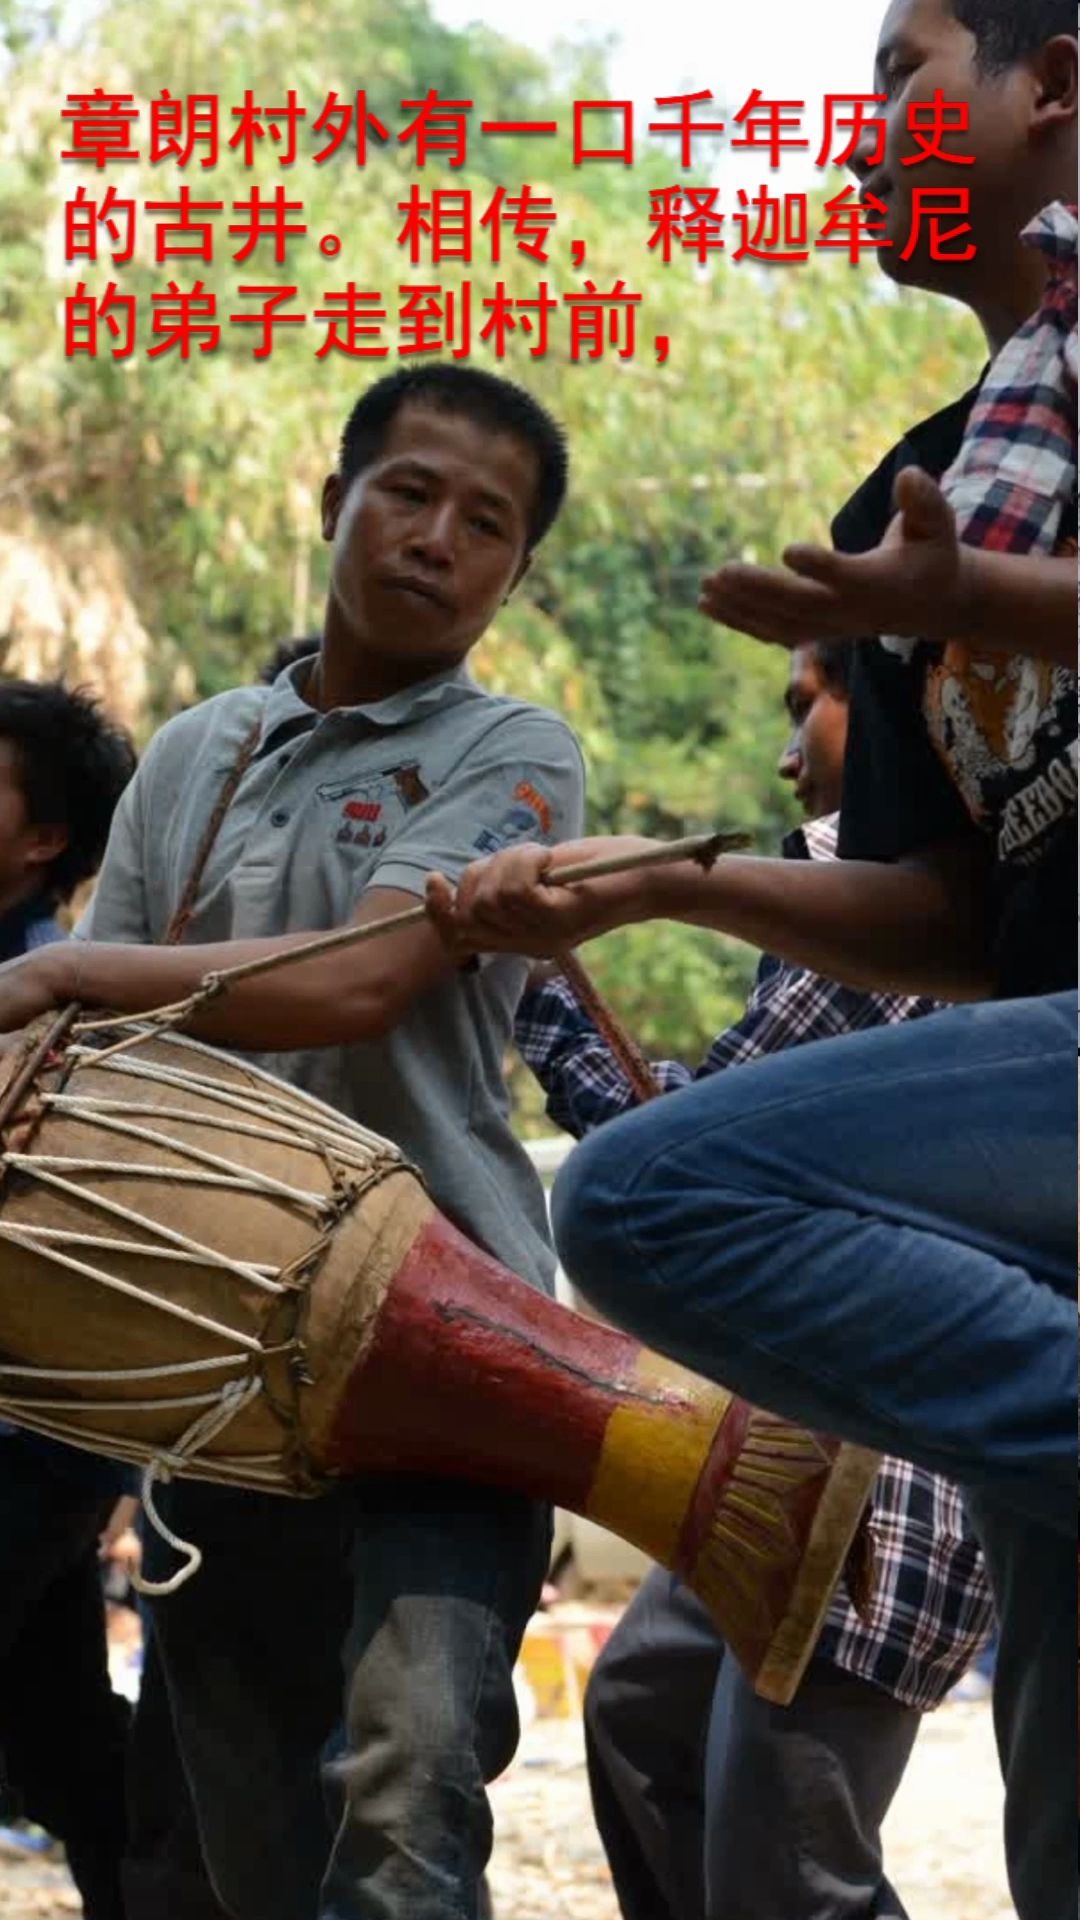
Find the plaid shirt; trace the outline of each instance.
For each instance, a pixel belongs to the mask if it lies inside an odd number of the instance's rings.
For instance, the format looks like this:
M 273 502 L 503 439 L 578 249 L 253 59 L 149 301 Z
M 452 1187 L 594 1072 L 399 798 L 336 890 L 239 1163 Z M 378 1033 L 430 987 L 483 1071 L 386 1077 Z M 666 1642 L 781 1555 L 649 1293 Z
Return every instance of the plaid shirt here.
M 1062 537 L 1064 514 L 1077 493 L 1076 417 L 1078 360 L 1077 287 L 1078 220 L 1076 207 L 1055 202 L 1024 230 L 1023 241 L 1046 256 L 1049 275 L 1041 304 L 1029 321 L 1010 339 L 991 364 L 970 417 L 960 452 L 940 484 L 955 513 L 959 538 L 967 545 L 1010 554 L 1054 553 Z M 917 642 L 889 637 L 881 641 L 888 650 L 909 658 Z
M 925 1711 L 939 1705 L 994 1629 L 992 1602 L 978 1544 L 966 1525 L 960 1493 L 943 1478 L 889 1456 L 882 1464 L 874 1491 L 872 1522 L 879 1573 L 869 1617 L 863 1621 L 840 1590 L 832 1602 L 818 1646 L 818 1656 L 892 1693 L 901 1702 Z M 673 1060 L 655 1065 L 665 1091 L 675 1090 L 730 1066 L 811 1041 L 934 1012 L 933 1001 L 858 992 L 767 955 L 762 961 L 743 1018 L 719 1036 L 696 1072 Z M 637 1104 L 628 1082 L 564 980 L 557 977 L 527 992 L 519 1007 L 515 1031 L 517 1047 L 547 1093 L 547 1113 L 560 1127 L 578 1137 Z M 787 857 L 835 858 L 837 819 L 813 822 L 787 838 L 783 848 Z

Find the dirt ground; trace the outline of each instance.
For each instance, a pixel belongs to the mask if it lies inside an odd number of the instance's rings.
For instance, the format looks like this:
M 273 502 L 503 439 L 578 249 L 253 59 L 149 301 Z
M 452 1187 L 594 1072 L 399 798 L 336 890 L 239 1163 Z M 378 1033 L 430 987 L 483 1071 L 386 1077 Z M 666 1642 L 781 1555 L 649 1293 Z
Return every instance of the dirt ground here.
M 1013 1910 L 1006 1893 L 1000 1841 L 1001 1795 L 988 1706 L 951 1704 L 927 1719 L 886 1829 L 886 1851 L 890 1874 L 914 1920 L 1009 1920 Z M 538 1719 L 528 1728 L 514 1769 L 494 1788 L 497 1840 L 491 1878 L 498 1920 L 619 1920 L 605 1864 L 590 1814 L 579 1719 Z M 82 1911 L 62 1865 L 42 1860 L 18 1861 L 0 1849 L 0 1916 L 5 1920 L 68 1920 Z
M 916 1750 L 886 1828 L 886 1854 L 890 1876 L 914 1920 L 1009 1920 L 1014 1912 L 1006 1891 L 1000 1836 L 1001 1792 L 988 1706 L 951 1704 L 925 1719 Z M 580 1723 L 537 1722 L 529 1732 L 518 1765 L 494 1790 L 498 1839 L 491 1879 L 499 1920 L 618 1920 L 618 1911 L 590 1812 L 582 1758 Z

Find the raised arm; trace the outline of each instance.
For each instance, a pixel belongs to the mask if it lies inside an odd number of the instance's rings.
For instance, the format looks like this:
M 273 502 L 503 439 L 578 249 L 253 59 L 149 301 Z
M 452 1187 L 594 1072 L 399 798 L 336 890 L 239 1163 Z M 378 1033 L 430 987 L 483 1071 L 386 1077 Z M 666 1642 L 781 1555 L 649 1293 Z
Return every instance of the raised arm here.
M 651 842 L 626 839 L 583 841 L 557 849 L 519 848 L 469 869 L 456 892 L 438 878 L 429 883 L 428 908 L 451 952 L 510 950 L 540 956 L 575 946 L 619 926 L 663 918 L 713 928 L 850 986 L 957 1000 L 984 997 L 992 988 L 987 931 L 987 868 L 981 847 L 971 841 L 933 848 L 916 860 L 889 865 L 858 861 L 819 863 L 727 855 L 708 874 L 691 864 L 619 875 L 565 889 L 545 888 L 541 877 L 561 863 L 646 848 Z
M 959 542 L 953 512 L 937 484 L 927 474 L 907 468 L 896 482 L 897 516 L 881 546 L 865 554 L 847 554 L 812 546 L 789 546 L 780 569 L 732 564 L 707 577 L 702 586 L 701 610 L 718 622 L 767 642 L 792 647 L 817 639 L 863 639 L 883 633 L 941 643 L 956 642 L 993 652 L 1022 653 L 1076 670 L 1076 556 L 988 551 Z

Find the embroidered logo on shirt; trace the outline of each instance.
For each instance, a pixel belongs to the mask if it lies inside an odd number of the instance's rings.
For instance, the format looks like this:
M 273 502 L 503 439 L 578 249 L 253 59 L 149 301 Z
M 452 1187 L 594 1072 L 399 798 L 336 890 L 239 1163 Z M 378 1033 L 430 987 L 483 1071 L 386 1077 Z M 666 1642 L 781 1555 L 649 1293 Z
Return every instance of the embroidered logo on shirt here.
M 514 798 L 533 811 L 544 835 L 551 831 L 552 814 L 551 807 L 545 796 L 533 784 L 523 780 L 514 789 Z
M 419 762 L 413 761 L 396 767 L 361 775 L 342 781 L 322 784 L 316 790 L 316 797 L 325 804 L 343 801 L 355 796 L 359 798 L 372 798 L 387 794 L 396 794 L 407 808 L 411 809 L 429 797 L 429 790 L 421 773 Z
M 481 855 L 494 854 L 513 844 L 550 836 L 553 815 L 551 804 L 543 793 L 528 780 L 522 780 L 513 789 L 513 804 L 495 826 L 483 829 L 474 842 L 474 850 Z
M 421 776 L 418 763 L 412 762 L 394 770 L 393 777 L 398 792 L 405 806 L 410 809 L 419 805 L 429 797 L 429 791 Z
M 324 784 L 316 789 L 317 798 L 326 805 L 341 805 L 335 838 L 338 845 L 378 849 L 402 823 L 407 814 L 428 797 L 429 790 L 422 776 L 418 762 L 414 762 L 337 782 Z

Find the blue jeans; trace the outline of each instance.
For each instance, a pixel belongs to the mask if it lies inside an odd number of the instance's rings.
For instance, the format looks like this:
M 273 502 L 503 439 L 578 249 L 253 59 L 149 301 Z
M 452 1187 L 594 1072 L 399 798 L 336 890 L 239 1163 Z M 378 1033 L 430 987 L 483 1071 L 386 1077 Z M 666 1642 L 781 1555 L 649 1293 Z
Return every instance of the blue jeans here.
M 1076 1439 L 1076 996 L 954 1008 L 917 1023 L 806 1046 L 700 1083 L 602 1128 L 574 1153 L 555 1186 L 556 1241 L 570 1276 L 602 1312 L 685 1363 L 791 1418 L 912 1459 L 963 1484 L 985 1543 L 1002 1624 L 996 1720 L 1007 1788 L 1006 1832 L 1013 1895 L 1023 1920 L 1074 1920 L 1076 1890 L 1075 1621 Z
M 313 1503 L 181 1483 L 162 1491 L 160 1505 L 172 1527 L 204 1547 L 205 1565 L 187 1587 L 154 1605 L 155 1628 L 181 1757 L 214 1890 L 233 1920 L 478 1920 L 492 1825 L 484 1786 L 509 1764 L 519 1733 L 511 1670 L 544 1578 L 550 1546 L 550 1511 L 524 1498 L 468 1485 L 400 1477 L 345 1484 Z M 169 1560 L 155 1543 L 148 1558 L 156 1575 Z M 343 1666 L 346 1739 L 341 1738 Z
M 494 1838 L 486 1786 L 510 1765 L 520 1733 L 512 1673 L 528 1622 L 538 1603 L 551 1552 L 551 1510 L 518 1496 L 467 1484 L 393 1479 L 362 1486 L 352 1534 L 353 1617 L 343 1652 L 347 1678 L 344 1750 L 324 1770 L 344 1806 L 318 1911 L 321 1920 L 479 1920 L 487 1902 L 481 1883 Z

